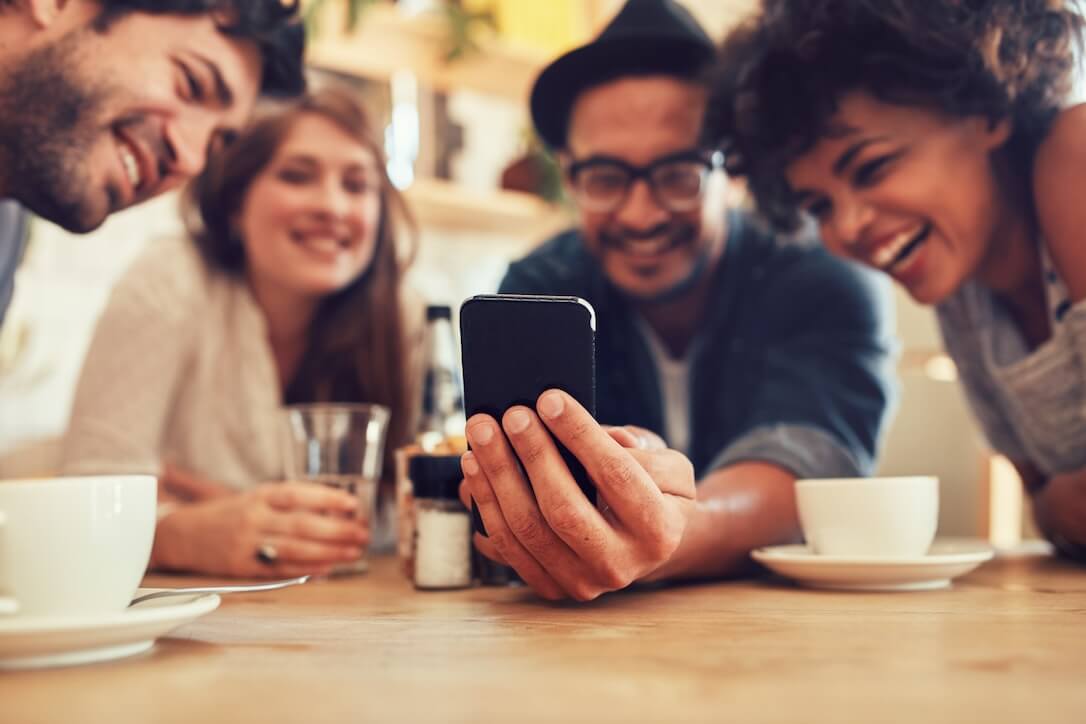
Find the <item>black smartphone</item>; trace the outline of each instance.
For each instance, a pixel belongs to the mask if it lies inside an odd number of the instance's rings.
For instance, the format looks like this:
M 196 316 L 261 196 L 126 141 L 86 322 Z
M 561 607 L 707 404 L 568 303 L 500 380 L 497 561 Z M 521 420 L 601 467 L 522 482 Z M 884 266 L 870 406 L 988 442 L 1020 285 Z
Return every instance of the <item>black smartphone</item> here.
M 539 396 L 548 389 L 556 388 L 567 392 L 594 416 L 596 412 L 595 397 L 595 312 L 588 302 L 577 296 L 503 295 L 477 295 L 464 302 L 460 311 L 461 344 L 467 416 L 485 412 L 499 421 L 509 406 L 524 405 L 533 409 Z M 594 503 L 596 499 L 595 489 L 582 465 L 558 442 L 559 450 L 582 491 Z M 477 528 L 481 522 L 476 515 Z

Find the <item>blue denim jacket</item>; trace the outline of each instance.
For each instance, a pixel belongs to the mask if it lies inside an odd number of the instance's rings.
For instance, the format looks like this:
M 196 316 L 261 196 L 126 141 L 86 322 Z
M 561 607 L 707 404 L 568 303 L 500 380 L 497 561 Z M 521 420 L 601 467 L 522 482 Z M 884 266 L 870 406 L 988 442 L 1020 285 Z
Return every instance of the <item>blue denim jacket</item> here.
M 873 470 L 880 438 L 895 398 L 893 311 L 888 282 L 880 276 L 830 256 L 819 244 L 778 240 L 758 227 L 742 212 L 730 211 L 725 253 L 716 270 L 709 310 L 691 351 L 690 457 L 699 479 L 716 469 L 749 459 L 779 464 L 801 478 L 867 475 Z M 499 290 L 504 293 L 575 295 L 590 301 L 597 313 L 597 417 L 603 424 L 635 424 L 664 436 L 662 399 L 657 370 L 629 303 L 607 280 L 575 229 L 558 235 L 509 268 Z

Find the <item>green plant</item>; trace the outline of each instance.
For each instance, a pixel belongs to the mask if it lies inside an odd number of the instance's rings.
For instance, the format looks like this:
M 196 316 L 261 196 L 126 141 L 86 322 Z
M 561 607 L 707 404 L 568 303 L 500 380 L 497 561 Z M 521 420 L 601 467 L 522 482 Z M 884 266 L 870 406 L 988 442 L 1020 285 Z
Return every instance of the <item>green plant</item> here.
M 502 188 L 534 194 L 549 202 L 568 206 L 570 200 L 565 196 L 561 168 L 557 158 L 530 126 L 523 131 L 522 153 L 503 170 L 501 182 Z
M 563 183 L 563 172 L 556 156 L 534 131 L 531 129 L 527 149 L 528 155 L 534 159 L 540 175 L 539 195 L 552 203 L 568 203 Z
M 354 29 L 358 24 L 365 9 L 383 0 L 311 0 L 306 6 L 303 13 L 303 19 L 309 38 L 315 37 L 319 32 L 319 20 L 322 16 L 324 8 L 331 2 L 337 2 L 343 4 L 344 18 L 344 26 L 348 31 Z
M 447 26 L 448 34 L 446 42 L 444 58 L 446 62 L 452 62 L 479 51 L 478 34 L 480 30 L 494 31 L 497 27 L 495 18 L 491 10 L 474 11 L 466 10 L 458 0 L 447 0 L 443 4 L 443 13 Z
M 447 32 L 443 55 L 445 62 L 452 62 L 479 51 L 479 31 L 496 31 L 496 21 L 491 10 L 473 11 L 465 9 L 459 0 L 444 0 L 441 4 L 441 15 L 446 25 Z M 348 31 L 354 30 L 362 19 L 365 9 L 386 0 L 311 0 L 306 5 L 303 15 L 308 37 L 311 39 L 320 33 L 319 24 L 329 3 L 340 3 L 343 7 L 343 27 Z

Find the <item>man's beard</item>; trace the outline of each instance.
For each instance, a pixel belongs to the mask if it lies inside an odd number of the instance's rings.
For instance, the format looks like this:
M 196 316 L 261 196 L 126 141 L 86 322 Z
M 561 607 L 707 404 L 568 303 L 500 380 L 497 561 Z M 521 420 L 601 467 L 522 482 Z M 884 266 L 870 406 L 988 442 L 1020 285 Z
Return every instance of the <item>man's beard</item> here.
M 616 286 L 621 295 L 640 305 L 656 305 L 670 303 L 682 297 L 692 290 L 703 278 L 710 265 L 710 247 L 699 239 L 699 231 L 693 224 L 677 221 L 669 221 L 642 233 L 626 230 L 622 232 L 604 231 L 600 233 L 600 241 L 604 247 L 615 251 L 631 253 L 636 248 L 633 240 L 644 239 L 661 238 L 665 239 L 658 253 L 665 253 L 684 246 L 702 245 L 686 273 L 667 287 L 648 293 L 638 293 Z
M 4 142 L 0 154 L 0 176 L 8 194 L 28 207 L 32 212 L 73 232 L 87 232 L 100 225 L 109 209 L 95 209 L 94 196 L 84 160 L 90 153 L 102 127 L 96 123 L 108 94 L 104 88 L 84 82 L 77 75 L 81 54 L 77 52 L 79 40 L 77 31 L 49 46 L 36 50 L 19 64 L 5 81 L 0 79 L 0 138 Z M 109 206 L 115 205 L 114 191 L 110 191 Z

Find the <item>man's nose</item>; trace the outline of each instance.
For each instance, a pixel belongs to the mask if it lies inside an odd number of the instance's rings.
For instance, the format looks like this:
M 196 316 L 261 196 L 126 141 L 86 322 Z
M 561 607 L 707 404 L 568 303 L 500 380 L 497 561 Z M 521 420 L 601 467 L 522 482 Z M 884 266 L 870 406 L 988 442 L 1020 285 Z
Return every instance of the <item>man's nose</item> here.
M 670 217 L 670 212 L 663 208 L 656 199 L 648 183 L 643 179 L 635 179 L 632 184 L 622 204 L 615 212 L 615 220 L 623 226 L 633 229 L 647 229 L 668 221 Z
M 200 114 L 177 120 L 167 127 L 166 140 L 170 150 L 169 173 L 186 180 L 200 173 L 206 164 L 212 138 L 218 127 L 213 119 Z

